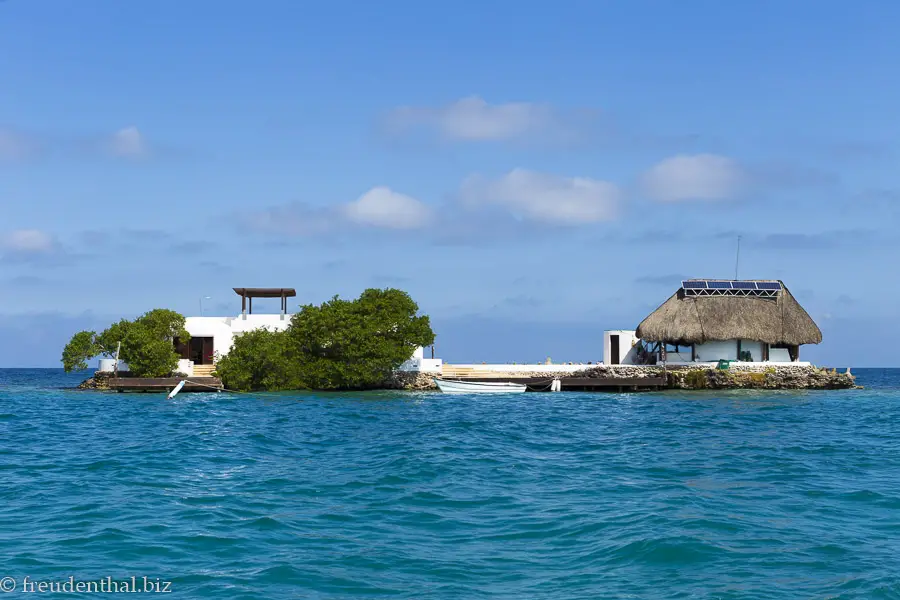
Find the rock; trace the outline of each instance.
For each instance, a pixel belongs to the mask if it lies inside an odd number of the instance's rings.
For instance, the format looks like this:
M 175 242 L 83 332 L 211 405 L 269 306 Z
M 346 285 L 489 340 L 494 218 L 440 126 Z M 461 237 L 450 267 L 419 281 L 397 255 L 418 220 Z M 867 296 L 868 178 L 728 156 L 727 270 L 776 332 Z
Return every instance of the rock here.
M 776 366 L 760 364 L 752 365 L 732 365 L 728 370 L 721 370 L 714 367 L 682 366 L 664 369 L 660 366 L 616 365 L 598 365 L 574 372 L 549 373 L 545 372 L 496 372 L 497 379 L 527 377 L 547 381 L 548 389 L 551 380 L 558 377 L 597 378 L 642 378 L 661 377 L 665 373 L 667 380 L 667 388 L 689 390 L 714 389 L 849 389 L 857 387 L 853 374 L 822 369 L 812 366 Z M 441 375 L 433 373 L 401 372 L 394 372 L 384 388 L 416 391 L 437 390 L 432 378 Z
M 404 371 L 395 371 L 385 385 L 386 389 L 395 389 L 411 391 L 423 391 L 438 390 L 437 386 L 433 381 L 434 376 L 439 378 L 440 374 L 434 373 L 424 373 Z
M 672 389 L 848 389 L 855 388 L 855 377 L 851 374 L 839 373 L 835 370 L 830 371 L 812 366 L 794 366 L 740 365 L 724 370 L 713 368 L 680 367 L 669 369 L 667 373 L 668 387 Z
M 77 386 L 77 389 L 86 390 L 110 390 L 109 381 L 111 375 L 110 373 L 102 372 L 94 372 L 94 375 Z

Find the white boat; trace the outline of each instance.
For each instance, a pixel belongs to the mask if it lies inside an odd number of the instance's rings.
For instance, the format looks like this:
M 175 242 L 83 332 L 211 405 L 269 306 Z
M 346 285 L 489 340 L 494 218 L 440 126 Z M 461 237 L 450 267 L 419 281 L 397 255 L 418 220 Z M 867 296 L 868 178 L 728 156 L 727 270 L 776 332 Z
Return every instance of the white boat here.
M 510 382 L 485 382 L 450 380 L 446 380 L 434 377 L 433 379 L 441 392 L 446 393 L 464 394 L 473 393 L 524 393 L 528 387 L 524 384 L 518 384 Z

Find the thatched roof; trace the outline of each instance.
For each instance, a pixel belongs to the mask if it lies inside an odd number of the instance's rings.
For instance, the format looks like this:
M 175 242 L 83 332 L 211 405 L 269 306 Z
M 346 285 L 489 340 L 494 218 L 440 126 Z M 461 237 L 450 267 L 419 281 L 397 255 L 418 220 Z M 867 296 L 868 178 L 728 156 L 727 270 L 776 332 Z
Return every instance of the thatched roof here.
M 640 323 L 636 332 L 638 338 L 648 341 L 678 343 L 687 345 L 703 343 L 707 341 L 741 339 L 758 341 L 770 344 L 786 344 L 790 345 L 817 344 L 822 341 L 822 334 L 815 323 L 782 283 L 783 288 L 776 298 L 767 298 L 748 296 L 690 296 L 681 288 L 657 309 Z

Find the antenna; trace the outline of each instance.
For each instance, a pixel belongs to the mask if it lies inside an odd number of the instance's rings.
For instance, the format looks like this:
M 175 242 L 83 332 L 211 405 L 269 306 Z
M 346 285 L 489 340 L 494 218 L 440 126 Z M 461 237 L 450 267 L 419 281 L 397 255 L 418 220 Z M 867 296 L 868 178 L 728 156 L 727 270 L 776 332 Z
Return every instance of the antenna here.
M 735 263 L 735 280 L 738 280 L 740 252 L 740 247 L 741 237 L 739 234 L 737 238 L 736 262 Z

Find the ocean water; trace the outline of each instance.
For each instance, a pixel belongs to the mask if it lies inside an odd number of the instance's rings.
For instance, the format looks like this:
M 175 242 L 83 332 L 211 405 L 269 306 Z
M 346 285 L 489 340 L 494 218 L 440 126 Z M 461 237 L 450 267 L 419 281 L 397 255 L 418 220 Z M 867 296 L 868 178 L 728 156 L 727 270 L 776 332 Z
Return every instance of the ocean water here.
M 170 402 L 161 395 L 109 394 L 66 390 L 82 378 L 53 370 L 0 370 L 0 579 L 0 587 L 38 582 L 136 582 L 186 598 L 462 598 L 756 598 L 900 598 L 900 370 L 857 370 L 864 391 L 611 394 L 552 393 L 499 397 L 460 397 L 426 393 L 308 394 L 182 394 Z

